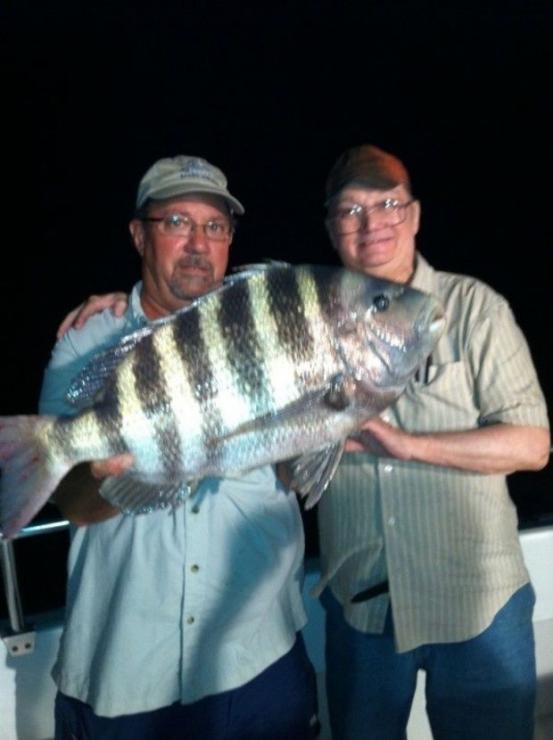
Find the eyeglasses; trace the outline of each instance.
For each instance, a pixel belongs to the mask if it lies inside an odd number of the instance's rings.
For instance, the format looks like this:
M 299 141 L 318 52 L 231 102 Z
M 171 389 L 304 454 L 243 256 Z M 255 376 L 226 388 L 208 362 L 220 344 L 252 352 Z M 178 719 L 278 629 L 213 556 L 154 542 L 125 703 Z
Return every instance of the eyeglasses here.
M 392 198 L 388 198 L 369 207 L 365 207 L 357 204 L 339 207 L 332 211 L 327 220 L 328 224 L 337 235 L 346 235 L 358 232 L 366 225 L 371 217 L 381 225 L 396 226 L 400 224 L 405 220 L 407 208 L 413 203 L 414 199 L 404 202 Z
M 158 229 L 163 235 L 175 237 L 189 237 L 193 231 L 202 228 L 205 235 L 208 240 L 221 241 L 228 239 L 233 230 L 233 226 L 225 221 L 215 220 L 210 220 L 204 223 L 197 223 L 185 214 L 175 213 L 171 213 L 161 217 L 144 217 L 139 220 L 146 222 L 153 222 L 158 224 Z

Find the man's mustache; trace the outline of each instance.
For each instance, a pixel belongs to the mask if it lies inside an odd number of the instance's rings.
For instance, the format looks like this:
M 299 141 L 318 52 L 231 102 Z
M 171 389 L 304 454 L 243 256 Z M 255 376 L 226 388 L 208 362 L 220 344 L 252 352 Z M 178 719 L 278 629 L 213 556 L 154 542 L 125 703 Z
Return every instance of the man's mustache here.
M 212 266 L 210 262 L 204 257 L 200 255 L 189 255 L 178 260 L 177 267 L 185 269 L 188 268 L 200 269 L 208 272 L 212 272 Z

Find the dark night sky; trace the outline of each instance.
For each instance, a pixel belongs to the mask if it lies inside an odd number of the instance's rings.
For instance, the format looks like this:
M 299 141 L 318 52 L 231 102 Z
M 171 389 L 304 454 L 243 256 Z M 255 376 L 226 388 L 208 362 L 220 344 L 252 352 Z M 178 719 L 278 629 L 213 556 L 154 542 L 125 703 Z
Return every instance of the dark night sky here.
M 221 166 L 246 209 L 233 249 L 232 264 L 263 258 L 324 262 L 333 260 L 322 226 L 323 177 L 338 154 L 350 145 L 369 141 L 398 153 L 411 170 L 416 194 L 422 199 L 423 221 L 418 245 L 436 267 L 477 275 L 506 295 L 526 333 L 550 404 L 553 399 L 550 320 L 551 250 L 551 153 L 550 74 L 553 7 L 549 1 L 507 0 L 500 2 L 336 2 L 132 3 L 22 2 L 0 11 L 3 106 L 4 181 L 0 299 L 4 320 L 0 413 L 32 413 L 56 328 L 65 312 L 90 293 L 131 287 L 139 268 L 126 231 L 138 179 L 156 158 L 180 153 L 199 154 Z M 551 499 L 550 470 L 527 479 L 543 501 Z

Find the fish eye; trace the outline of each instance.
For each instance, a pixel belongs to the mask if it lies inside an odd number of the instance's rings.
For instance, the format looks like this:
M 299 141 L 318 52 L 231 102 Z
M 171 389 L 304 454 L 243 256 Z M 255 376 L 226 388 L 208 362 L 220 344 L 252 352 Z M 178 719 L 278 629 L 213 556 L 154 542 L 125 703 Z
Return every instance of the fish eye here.
M 378 294 L 373 300 L 373 304 L 375 308 L 378 312 L 382 312 L 388 309 L 390 304 L 390 300 L 387 295 L 382 294 Z

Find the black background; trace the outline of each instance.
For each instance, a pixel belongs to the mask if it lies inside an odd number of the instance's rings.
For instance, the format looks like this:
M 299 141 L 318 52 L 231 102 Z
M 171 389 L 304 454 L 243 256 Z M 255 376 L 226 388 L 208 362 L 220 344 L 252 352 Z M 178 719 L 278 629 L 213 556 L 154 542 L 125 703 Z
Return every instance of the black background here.
M 247 206 L 232 250 L 231 265 L 267 258 L 317 262 L 335 261 L 322 226 L 323 178 L 340 151 L 354 144 L 370 142 L 397 153 L 411 170 L 415 193 L 422 200 L 422 227 L 417 244 L 435 267 L 474 275 L 490 283 L 508 298 L 527 337 L 550 406 L 553 397 L 551 358 L 551 89 L 550 72 L 553 7 L 549 1 L 507 0 L 500 2 L 297 2 L 135 3 L 23 2 L 4 4 L 1 13 L 3 130 L 0 304 L 3 315 L 0 414 L 34 412 L 43 371 L 62 316 L 90 293 L 131 288 L 140 268 L 126 232 L 138 180 L 155 159 L 180 153 L 202 155 L 227 172 L 231 190 Z M 550 466 L 544 472 L 512 476 L 512 492 L 525 523 L 553 512 Z M 308 518 L 309 549 L 316 550 L 312 519 Z

